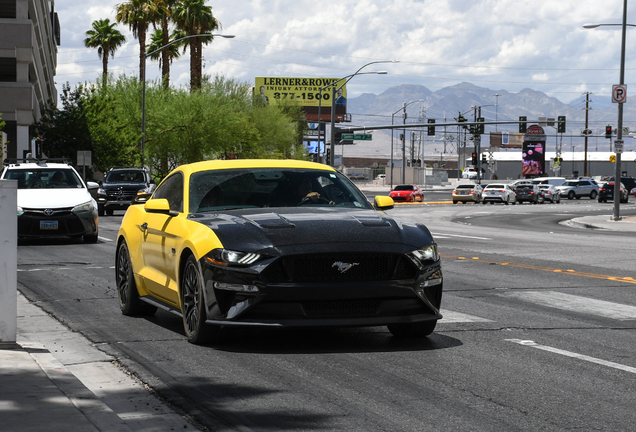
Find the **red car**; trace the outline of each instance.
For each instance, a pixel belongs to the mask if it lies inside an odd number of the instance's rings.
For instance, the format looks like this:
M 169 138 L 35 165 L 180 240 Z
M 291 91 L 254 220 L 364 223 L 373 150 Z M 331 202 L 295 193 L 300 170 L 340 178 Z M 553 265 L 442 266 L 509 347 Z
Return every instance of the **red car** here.
M 423 202 L 423 191 L 417 185 L 411 184 L 404 184 L 402 185 L 397 185 L 391 190 L 389 195 L 394 201 L 399 202 L 401 201 L 406 202 L 417 202 L 415 201 Z
M 630 193 L 632 193 L 630 194 L 636 197 L 636 188 L 633 188 Z

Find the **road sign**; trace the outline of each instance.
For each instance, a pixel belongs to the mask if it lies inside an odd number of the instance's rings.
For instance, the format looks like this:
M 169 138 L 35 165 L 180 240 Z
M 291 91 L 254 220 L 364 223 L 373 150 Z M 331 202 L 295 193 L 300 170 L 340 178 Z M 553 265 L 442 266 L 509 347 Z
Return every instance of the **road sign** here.
M 616 159 L 615 155 L 610 155 L 609 160 L 612 164 L 613 163 L 617 160 Z
M 616 154 L 620 154 L 623 153 L 624 143 L 624 141 L 622 140 L 615 140 L 614 143 L 614 149 Z
M 370 134 L 346 134 L 342 133 L 342 139 L 345 140 L 372 140 L 372 135 Z
M 612 88 L 612 102 L 615 103 L 625 103 L 627 94 L 626 85 L 622 84 L 620 85 L 613 85 Z

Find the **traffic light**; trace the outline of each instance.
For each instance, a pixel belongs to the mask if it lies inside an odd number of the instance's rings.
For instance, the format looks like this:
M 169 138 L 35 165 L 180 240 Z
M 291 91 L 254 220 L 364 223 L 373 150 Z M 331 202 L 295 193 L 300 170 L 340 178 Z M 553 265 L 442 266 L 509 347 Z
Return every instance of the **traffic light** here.
M 477 122 L 478 122 L 476 126 L 476 134 L 483 135 L 485 132 L 485 128 L 484 121 L 485 121 L 483 117 L 479 117 L 478 119 L 477 117 Z
M 557 132 L 560 133 L 565 133 L 566 131 L 566 117 L 564 116 L 558 116 Z
M 487 158 L 485 153 L 483 154 L 482 155 L 482 164 L 488 163 L 487 162 Z
M 474 152 L 472 154 L 472 164 L 473 166 L 477 166 L 478 161 L 477 154 L 478 153 Z
M 611 125 L 607 125 L 605 131 L 605 137 L 609 139 L 611 139 L 612 135 L 612 129 Z
M 525 134 L 527 130 L 527 124 L 526 126 L 527 121 L 527 117 L 525 116 L 519 116 L 519 133 L 523 133 Z
M 330 155 L 330 148 L 327 148 L 326 151 L 326 164 L 329 165 L 331 160 Z
M 435 135 L 435 129 L 434 122 L 435 124 L 435 119 L 428 119 L 428 123 L 433 125 L 427 127 L 427 135 L 431 136 Z
M 34 143 L 33 156 L 37 159 L 41 159 L 42 157 L 42 140 L 39 136 L 34 139 Z

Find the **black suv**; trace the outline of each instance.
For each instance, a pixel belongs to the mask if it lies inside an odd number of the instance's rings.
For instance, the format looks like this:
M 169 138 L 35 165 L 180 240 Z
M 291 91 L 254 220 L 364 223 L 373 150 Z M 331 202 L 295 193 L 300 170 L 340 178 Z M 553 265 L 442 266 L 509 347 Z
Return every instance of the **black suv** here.
M 143 168 L 123 167 L 116 167 L 109 170 L 103 182 L 100 180 L 100 187 L 97 194 L 98 212 L 99 216 L 108 215 L 112 215 L 114 210 L 126 210 L 135 196 L 139 193 L 151 193 L 154 189 L 155 183 L 150 176 L 147 170 Z

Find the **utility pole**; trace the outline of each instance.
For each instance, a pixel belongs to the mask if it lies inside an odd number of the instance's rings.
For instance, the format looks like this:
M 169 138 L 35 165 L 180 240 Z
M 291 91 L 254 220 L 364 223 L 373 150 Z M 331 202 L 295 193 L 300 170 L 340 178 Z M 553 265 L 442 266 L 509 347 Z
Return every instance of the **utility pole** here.
M 584 149 L 584 176 L 587 177 L 588 175 L 588 133 L 587 135 L 588 125 L 589 103 L 589 99 L 590 91 L 585 93 L 586 98 L 585 117 L 585 126 Z

